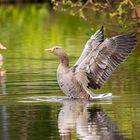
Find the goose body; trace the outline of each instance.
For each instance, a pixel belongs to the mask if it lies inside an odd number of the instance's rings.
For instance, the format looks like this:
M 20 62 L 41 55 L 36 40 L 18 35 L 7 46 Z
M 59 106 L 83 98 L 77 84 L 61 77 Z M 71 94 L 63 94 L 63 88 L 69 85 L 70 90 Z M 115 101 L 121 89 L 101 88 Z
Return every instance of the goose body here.
M 83 85 L 82 85 L 76 80 L 75 75 L 74 75 L 72 70 L 64 66 L 62 65 L 64 64 L 59 64 L 57 71 L 57 80 L 59 85 L 61 89 L 65 94 L 66 95 L 71 98 L 89 98 L 89 94 L 87 94 L 87 92 L 83 87 Z
M 94 35 L 92 35 L 85 45 L 84 49 L 81 55 L 73 67 L 69 68 L 69 60 L 68 56 L 64 50 L 64 49 L 60 47 L 56 47 L 48 49 L 45 49 L 49 52 L 59 57 L 60 61 L 60 63 L 57 70 L 57 80 L 59 85 L 61 89 L 65 94 L 66 95 L 71 98 L 81 98 L 90 99 L 103 98 L 107 96 L 105 94 L 97 95 L 91 92 L 90 88 L 88 87 L 95 89 L 101 88 L 115 69 L 118 65 L 126 59 L 136 45 L 136 37 L 134 33 L 115 36 L 104 40 L 104 32 L 103 27 L 97 31 Z

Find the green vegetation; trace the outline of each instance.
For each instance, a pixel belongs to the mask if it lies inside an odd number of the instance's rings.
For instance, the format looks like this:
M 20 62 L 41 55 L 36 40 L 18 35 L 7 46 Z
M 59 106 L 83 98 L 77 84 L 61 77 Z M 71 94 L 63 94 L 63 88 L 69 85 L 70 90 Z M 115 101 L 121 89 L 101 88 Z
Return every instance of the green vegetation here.
M 98 16 L 103 15 L 107 17 L 114 18 L 114 17 L 116 18 L 118 23 L 122 26 L 127 26 L 126 21 L 131 18 L 132 12 L 133 11 L 135 10 L 135 6 L 140 2 L 139 0 L 126 0 L 120 1 L 122 0 L 117 1 L 107 0 L 98 0 L 100 1 L 94 0 L 74 0 L 76 1 L 70 0 L 61 0 L 63 1 L 56 0 L 52 0 L 52 2 L 54 6 L 53 8 L 56 10 L 57 10 L 69 13 L 69 14 L 75 16 L 73 15 L 78 15 L 84 19 L 87 20 L 94 22 L 95 21 L 91 18 L 96 15 Z

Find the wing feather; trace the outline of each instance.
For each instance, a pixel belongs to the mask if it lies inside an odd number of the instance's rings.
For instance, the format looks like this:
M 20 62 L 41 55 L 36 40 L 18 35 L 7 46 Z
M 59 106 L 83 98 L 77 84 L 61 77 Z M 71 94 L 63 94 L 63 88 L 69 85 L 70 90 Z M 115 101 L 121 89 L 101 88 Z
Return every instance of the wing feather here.
M 113 37 L 109 39 L 107 39 L 101 44 L 90 52 L 90 53 L 84 60 L 76 69 L 76 73 L 80 72 L 84 73 L 83 76 L 84 74 L 87 78 L 89 83 L 87 83 L 85 84 L 95 89 L 100 88 L 102 88 L 101 87 L 109 77 L 118 65 L 126 59 L 136 45 L 136 38 L 135 34 L 127 34 L 125 35 L 121 35 Z
M 93 47 L 96 47 L 103 42 L 104 38 L 104 33 L 103 35 L 104 31 L 103 27 L 102 25 L 101 29 L 97 30 L 94 35 L 92 35 L 85 45 L 84 48 L 84 49 L 80 57 L 77 61 L 74 66 L 76 66 L 80 64 L 87 56 L 89 54 Z

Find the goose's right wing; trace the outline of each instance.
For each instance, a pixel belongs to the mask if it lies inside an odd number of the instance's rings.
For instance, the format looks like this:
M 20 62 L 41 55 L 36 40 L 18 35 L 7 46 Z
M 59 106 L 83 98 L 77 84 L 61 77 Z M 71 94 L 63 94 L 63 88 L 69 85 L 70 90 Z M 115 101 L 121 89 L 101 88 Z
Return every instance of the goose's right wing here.
M 94 89 L 99 88 L 104 84 L 115 69 L 118 65 L 126 59 L 136 45 L 136 35 L 134 34 L 124 34 L 126 35 L 121 35 L 117 36 L 107 39 L 100 45 L 97 48 L 93 49 L 92 50 L 90 53 L 78 67 L 76 67 L 76 71 L 75 72 L 77 80 L 86 86 L 89 86 Z
M 80 57 L 77 61 L 74 66 L 78 66 L 87 56 L 91 51 L 93 47 L 95 48 L 101 44 L 104 40 L 104 30 L 102 25 L 101 29 L 97 30 L 94 35 L 92 35 L 85 45 L 84 49 Z

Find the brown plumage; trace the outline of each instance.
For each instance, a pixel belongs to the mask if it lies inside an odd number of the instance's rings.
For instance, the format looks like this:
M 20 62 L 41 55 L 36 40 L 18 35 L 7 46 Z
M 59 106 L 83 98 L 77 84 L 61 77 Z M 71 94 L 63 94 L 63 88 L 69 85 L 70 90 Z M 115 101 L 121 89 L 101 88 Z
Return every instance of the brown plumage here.
M 91 92 L 88 88 L 90 87 L 94 89 L 101 88 L 105 82 L 109 77 L 112 73 L 113 71 L 120 63 L 126 59 L 136 45 L 136 37 L 134 33 L 121 35 L 109 38 L 104 40 L 104 36 L 103 35 L 104 32 L 103 27 L 99 30 L 93 35 L 91 37 L 87 42 L 82 53 L 80 57 L 72 68 L 69 68 L 69 60 L 67 55 L 63 48 L 59 47 L 49 48 L 51 49 L 46 49 L 47 51 L 52 53 L 59 57 L 60 61 L 60 63 L 57 70 L 57 77 L 58 83 L 63 92 L 68 96 L 72 98 L 80 98 L 93 99 L 97 97 L 102 98 L 103 98 L 107 95 L 101 94 L 103 95 L 96 95 Z

